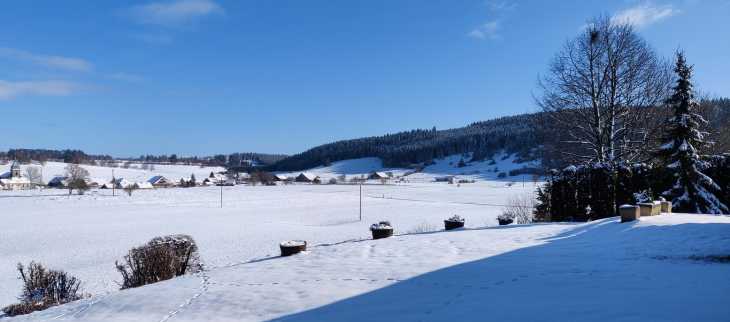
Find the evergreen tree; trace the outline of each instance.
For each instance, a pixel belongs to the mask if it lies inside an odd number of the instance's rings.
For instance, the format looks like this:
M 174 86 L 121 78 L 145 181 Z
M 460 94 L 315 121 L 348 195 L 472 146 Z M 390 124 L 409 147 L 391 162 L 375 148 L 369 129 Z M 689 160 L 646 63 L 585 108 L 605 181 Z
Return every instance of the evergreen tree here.
M 466 165 L 466 164 L 464 160 L 464 158 L 461 158 L 458 164 L 458 166 L 459 168 L 467 166 Z
M 692 65 L 687 67 L 683 52 L 677 52 L 677 62 L 674 70 L 678 76 L 677 84 L 673 89 L 673 93 L 665 103 L 674 110 L 674 116 L 667 120 L 667 129 L 663 136 L 658 153 L 669 169 L 673 170 L 677 183 L 669 190 L 662 194 L 672 200 L 673 208 L 681 212 L 708 213 L 716 214 L 728 213 L 728 207 L 722 203 L 713 193 L 721 188 L 709 177 L 701 172 L 710 166 L 697 151 L 708 145 L 702 140 L 706 133 L 699 130 L 700 125 L 706 123 L 703 117 L 692 112 L 699 105 L 694 100 L 695 94 L 691 80 Z
M 188 182 L 188 186 L 191 187 L 195 187 L 196 185 L 196 179 L 194 174 L 191 174 L 190 180 Z

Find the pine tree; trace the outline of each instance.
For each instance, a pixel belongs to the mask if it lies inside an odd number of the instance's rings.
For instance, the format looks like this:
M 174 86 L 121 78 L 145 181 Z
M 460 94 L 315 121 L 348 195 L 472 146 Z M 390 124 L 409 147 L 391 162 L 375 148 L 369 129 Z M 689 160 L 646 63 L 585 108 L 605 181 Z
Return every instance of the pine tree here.
M 699 125 L 706 122 L 703 117 L 692 112 L 698 107 L 698 103 L 694 101 L 695 94 L 691 80 L 692 65 L 687 67 L 683 52 L 677 52 L 677 62 L 674 70 L 678 76 L 677 84 L 673 89 L 673 93 L 665 103 L 675 111 L 674 116 L 667 120 L 667 129 L 663 136 L 658 153 L 668 168 L 674 172 L 674 176 L 677 180 L 674 186 L 662 194 L 673 202 L 673 208 L 681 212 L 708 213 L 716 214 L 728 213 L 728 208 L 712 193 L 721 189 L 712 179 L 701 172 L 711 166 L 697 152 L 708 144 L 702 140 L 706 133 L 699 131 Z
M 464 167 L 467 165 L 465 162 L 464 158 L 461 158 L 458 164 L 458 166 L 459 168 Z
M 191 174 L 190 180 L 188 182 L 188 186 L 191 187 L 195 187 L 196 185 L 196 179 L 194 174 Z

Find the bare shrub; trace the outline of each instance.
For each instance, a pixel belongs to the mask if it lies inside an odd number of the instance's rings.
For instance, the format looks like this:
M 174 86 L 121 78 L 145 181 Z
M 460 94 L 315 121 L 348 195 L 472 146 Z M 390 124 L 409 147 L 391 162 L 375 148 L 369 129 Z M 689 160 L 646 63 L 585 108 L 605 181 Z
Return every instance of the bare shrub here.
M 501 217 L 508 217 L 514 220 L 515 224 L 524 224 L 531 223 L 534 215 L 534 208 L 537 203 L 532 193 L 526 190 L 517 194 L 507 197 L 507 205 L 502 207 L 502 213 Z
M 136 186 L 133 184 L 129 184 L 129 185 L 123 188 L 123 191 L 129 195 L 130 197 L 134 191 L 135 189 L 136 191 Z
M 197 246 L 193 238 L 188 235 L 179 234 L 160 237 L 156 237 L 146 244 L 133 248 L 124 257 L 125 264 L 115 263 L 117 270 L 121 273 L 123 281 L 120 285 L 122 289 L 132 288 L 165 280 L 178 276 L 198 273 L 203 270 L 203 263 L 200 259 Z
M 31 313 L 31 312 L 43 310 L 49 307 L 88 297 L 88 295 L 79 293 L 82 284 L 79 280 L 72 276 L 61 270 L 47 269 L 41 264 L 31 260 L 26 271 L 22 263 L 18 263 L 17 268 L 21 275 L 23 282 L 23 290 L 22 294 L 19 298 L 22 302 L 5 307 L 1 310 L 10 316 L 12 316 Z
M 439 227 L 436 225 L 429 222 L 425 220 L 413 227 L 408 230 L 407 231 L 408 234 L 435 231 L 439 230 Z
M 333 178 L 330 178 L 328 182 L 330 184 L 335 184 L 337 183 L 337 179 Z

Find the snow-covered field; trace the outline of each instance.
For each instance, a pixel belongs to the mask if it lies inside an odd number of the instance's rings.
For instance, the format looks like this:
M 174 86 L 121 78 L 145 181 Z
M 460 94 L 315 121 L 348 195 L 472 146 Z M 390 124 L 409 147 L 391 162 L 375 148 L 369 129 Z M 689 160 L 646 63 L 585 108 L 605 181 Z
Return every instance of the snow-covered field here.
M 481 163 L 457 170 L 458 155 L 411 176 L 405 184 L 369 184 L 362 187 L 362 222 L 359 218 L 359 187 L 351 185 L 224 186 L 222 209 L 220 187 L 136 191 L 131 197 L 99 189 L 86 196 L 69 196 L 61 190 L 0 192 L 0 307 L 14 302 L 21 289 L 15 263 L 33 260 L 62 269 L 81 279 L 94 297 L 10 320 L 159 321 L 240 320 L 345 321 L 356 320 L 433 321 L 456 320 L 656 320 L 726 321 L 730 313 L 730 264 L 700 260 L 708 255 L 730 255 L 729 216 L 667 214 L 622 224 L 616 217 L 589 223 L 541 224 L 492 227 L 506 197 L 534 188 L 532 182 L 505 185 L 518 177 L 495 181 L 496 173 L 483 171 L 495 167 Z M 181 233 L 194 236 L 209 270 L 199 275 L 183 277 L 127 291 L 117 291 L 120 278 L 113 265 L 127 250 L 156 236 Z M 404 169 L 383 169 L 373 158 L 334 163 L 331 167 L 308 170 L 326 179 L 343 173 L 351 177 L 372 170 L 402 173 Z M 404 234 L 425 221 L 442 229 L 443 220 L 456 214 L 467 218 L 467 229 Z M 308 252 L 279 259 L 278 243 L 294 238 L 308 241 Z M 382 220 L 391 220 L 397 236 L 381 240 L 370 240 L 369 224 Z M 460 176 L 478 182 L 456 185 L 431 182 L 431 177 L 468 172 Z M 522 167 L 507 160 L 497 163 L 500 171 Z M 188 176 L 193 168 L 169 169 L 170 175 Z M 212 170 L 198 169 L 202 179 Z M 158 167 L 154 174 L 167 175 Z

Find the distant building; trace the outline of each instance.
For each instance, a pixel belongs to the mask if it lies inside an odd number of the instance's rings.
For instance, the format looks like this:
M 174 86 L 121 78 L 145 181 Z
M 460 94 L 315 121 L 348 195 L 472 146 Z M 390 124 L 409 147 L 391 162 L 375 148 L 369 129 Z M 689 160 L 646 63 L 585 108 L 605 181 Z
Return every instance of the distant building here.
M 295 181 L 300 182 L 311 182 L 315 179 L 319 177 L 311 173 L 301 173 L 296 177 Z
M 168 180 L 168 179 L 163 176 L 155 176 L 150 179 L 146 182 L 149 182 L 153 187 L 158 188 L 169 188 L 173 187 L 176 183 L 173 181 Z
M 457 181 L 457 180 L 456 176 L 446 176 L 444 177 L 437 177 L 436 176 L 435 181 L 440 182 L 447 182 L 450 184 L 452 184 Z
M 48 182 L 47 186 L 50 188 L 64 188 L 68 186 L 67 177 L 54 177 L 53 179 Z
M 135 189 L 144 190 L 151 190 L 154 188 L 152 184 L 149 182 L 137 182 L 133 184 L 133 186 Z
M 389 176 L 384 172 L 377 172 L 373 170 L 368 174 L 367 179 L 376 179 L 378 180 L 382 178 L 389 178 Z
M 114 183 L 116 188 L 119 189 L 123 189 L 129 186 L 135 185 L 134 184 L 134 182 L 127 180 L 123 178 L 119 178 L 121 179 L 117 179 L 112 183 Z
M 11 166 L 11 171 L 6 173 L 0 174 L 0 189 L 5 190 L 26 190 L 32 188 L 31 182 L 26 178 L 21 176 L 20 171 L 20 165 L 15 160 Z

